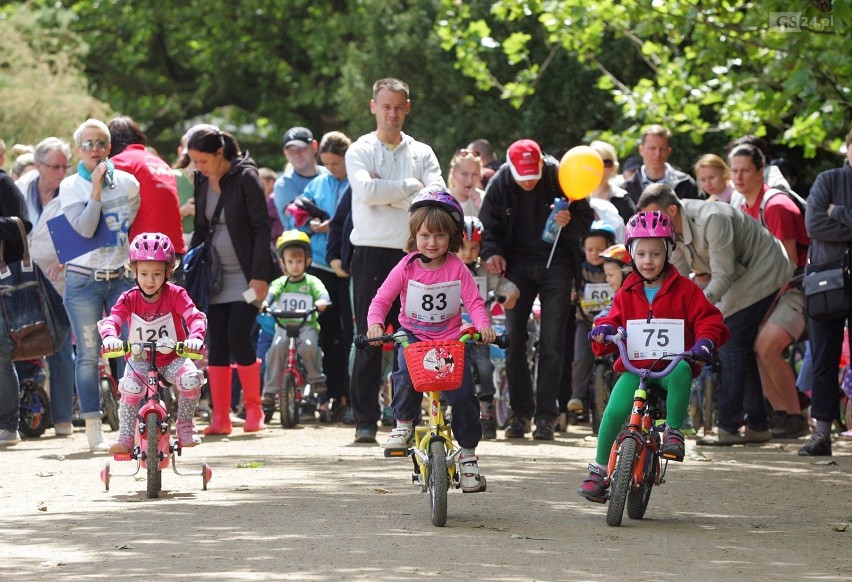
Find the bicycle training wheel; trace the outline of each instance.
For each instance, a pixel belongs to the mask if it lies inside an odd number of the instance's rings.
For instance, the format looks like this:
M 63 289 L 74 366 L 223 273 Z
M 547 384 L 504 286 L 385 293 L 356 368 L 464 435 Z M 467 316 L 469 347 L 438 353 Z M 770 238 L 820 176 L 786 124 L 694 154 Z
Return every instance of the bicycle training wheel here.
M 158 498 L 161 481 L 160 482 L 159 453 L 158 445 L 159 437 L 159 419 L 157 414 L 152 411 L 147 414 L 146 419 L 146 436 L 147 440 L 146 455 L 147 479 L 147 498 Z
M 603 413 L 610 396 L 609 375 L 609 371 L 606 364 L 602 363 L 596 363 L 594 369 L 593 400 L 592 413 L 592 433 L 597 436 Z
M 618 450 L 618 460 L 613 478 L 610 484 L 610 493 L 606 521 L 609 526 L 617 526 L 621 525 L 627 495 L 631 485 L 633 463 L 635 458 L 637 442 L 632 438 L 624 438 Z
M 442 527 L 446 524 L 447 512 L 447 496 L 449 485 L 449 479 L 444 442 L 440 440 L 433 440 L 429 446 L 429 470 L 428 487 L 430 495 L 431 513 L 431 519 L 434 526 Z
M 627 513 L 629 518 L 634 519 L 642 519 L 646 511 L 655 481 L 656 471 L 659 461 L 656 453 L 650 452 L 647 456 L 644 471 L 643 483 L 628 493 L 627 500 Z
M 279 391 L 280 419 L 283 428 L 294 428 L 299 422 L 299 404 L 297 400 L 295 375 L 286 371 L 282 376 Z
M 24 437 L 33 438 L 40 437 L 51 424 L 51 416 L 49 399 L 43 385 L 31 383 L 28 388 L 21 390 L 19 404 L 19 422 L 18 429 Z

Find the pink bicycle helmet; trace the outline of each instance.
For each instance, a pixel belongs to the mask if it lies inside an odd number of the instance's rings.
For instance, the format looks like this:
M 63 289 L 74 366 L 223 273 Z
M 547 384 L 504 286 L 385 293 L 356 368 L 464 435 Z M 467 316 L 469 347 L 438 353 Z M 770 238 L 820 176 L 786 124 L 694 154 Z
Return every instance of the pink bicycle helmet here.
M 295 203 L 291 203 L 286 208 L 293 220 L 296 227 L 301 227 L 308 223 L 312 218 L 310 213 L 302 207 Z
M 471 216 L 464 216 L 463 240 L 470 242 L 477 242 L 481 241 L 484 228 L 481 222 L 477 217 Z
M 166 263 L 168 268 L 173 267 L 175 260 L 175 249 L 169 237 L 161 233 L 151 232 L 138 234 L 130 244 L 128 258 L 130 264 L 139 261 L 162 261 Z
M 428 206 L 437 206 L 443 209 L 449 213 L 457 225 L 458 231 L 464 231 L 464 212 L 458 201 L 449 193 L 444 189 L 439 187 L 435 187 L 424 191 L 414 199 L 409 208 L 410 213 L 421 207 Z
M 640 211 L 628 220 L 625 232 L 625 245 L 629 250 L 633 240 L 643 238 L 662 238 L 668 241 L 670 252 L 674 247 L 676 242 L 673 224 L 671 218 L 667 215 L 659 211 Z

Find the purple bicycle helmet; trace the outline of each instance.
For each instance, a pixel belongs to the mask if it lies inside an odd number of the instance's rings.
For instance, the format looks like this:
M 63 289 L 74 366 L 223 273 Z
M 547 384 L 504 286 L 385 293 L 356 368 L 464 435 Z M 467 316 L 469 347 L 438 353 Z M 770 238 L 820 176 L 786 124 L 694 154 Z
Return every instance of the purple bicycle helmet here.
M 457 226 L 459 232 L 463 232 L 464 228 L 464 213 L 462 208 L 458 201 L 449 193 L 444 189 L 439 187 L 436 187 L 423 191 L 414 199 L 409 208 L 410 213 L 421 207 L 430 206 L 436 206 L 442 208 L 450 214 Z
M 633 240 L 643 238 L 662 238 L 669 242 L 668 246 L 670 251 L 674 248 L 676 242 L 674 228 L 671 218 L 667 215 L 659 211 L 640 211 L 629 219 L 626 226 L 625 235 L 625 244 L 629 250 Z
M 155 232 L 149 232 L 147 233 L 141 233 L 134 238 L 129 247 L 128 259 L 130 264 L 139 261 L 162 261 L 167 264 L 167 268 L 171 268 L 174 264 L 175 260 L 175 248 L 168 236 L 164 234 Z

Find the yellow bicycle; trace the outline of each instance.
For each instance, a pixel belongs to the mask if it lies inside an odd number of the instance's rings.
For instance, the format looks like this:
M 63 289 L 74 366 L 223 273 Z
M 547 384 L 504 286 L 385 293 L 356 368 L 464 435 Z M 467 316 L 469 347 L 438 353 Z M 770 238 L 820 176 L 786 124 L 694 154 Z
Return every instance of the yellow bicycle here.
M 451 427 L 444 421 L 440 399 L 440 392 L 461 387 L 465 363 L 464 358 L 464 346 L 467 341 L 481 341 L 480 334 L 473 332 L 465 333 L 457 340 L 446 340 L 410 342 L 406 331 L 400 330 L 395 333 L 371 339 L 359 334 L 354 341 L 357 348 L 363 349 L 372 344 L 395 342 L 403 347 L 407 365 L 415 391 L 427 394 L 428 408 L 428 424 L 415 427 L 413 446 L 408 449 L 384 449 L 385 457 L 412 457 L 414 468 L 412 481 L 424 493 L 429 493 L 432 524 L 438 527 L 445 526 L 447 517 L 447 494 L 451 484 L 455 488 L 461 488 L 457 461 L 462 449 L 454 444 Z M 494 343 L 505 349 L 508 345 L 508 337 L 501 334 Z M 482 477 L 480 491 L 486 491 L 485 477 Z

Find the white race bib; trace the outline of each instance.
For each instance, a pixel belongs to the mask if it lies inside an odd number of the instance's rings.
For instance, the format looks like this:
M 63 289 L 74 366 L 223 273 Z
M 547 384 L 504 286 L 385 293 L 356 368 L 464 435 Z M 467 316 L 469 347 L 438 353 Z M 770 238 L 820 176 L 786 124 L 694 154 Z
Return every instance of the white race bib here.
M 473 278 L 477 286 L 480 295 L 483 300 L 487 299 L 488 292 L 487 285 L 487 277 L 483 276 L 474 276 Z
M 581 302 L 581 307 L 585 313 L 597 313 L 601 311 L 605 308 L 610 305 L 613 294 L 612 288 L 606 283 L 586 283 L 584 287 L 583 298 Z
M 459 313 L 461 305 L 461 281 L 457 280 L 429 285 L 409 280 L 407 290 L 404 312 L 406 316 L 414 320 L 430 323 L 437 322 L 442 322 L 451 318 Z
M 627 320 L 627 343 L 628 355 L 631 360 L 645 360 L 656 359 L 666 356 L 678 354 L 684 352 L 684 319 L 653 319 L 649 322 L 645 319 Z
M 177 341 L 177 335 L 172 314 L 166 314 L 150 321 L 146 321 L 138 315 L 133 313 L 129 325 L 129 335 L 128 339 L 131 343 L 140 342 L 150 342 L 165 338 Z M 167 353 L 171 350 L 163 349 L 163 353 Z
M 288 311 L 307 311 L 313 307 L 313 297 L 310 295 L 298 293 L 285 292 L 281 294 L 274 304 L 280 309 Z

